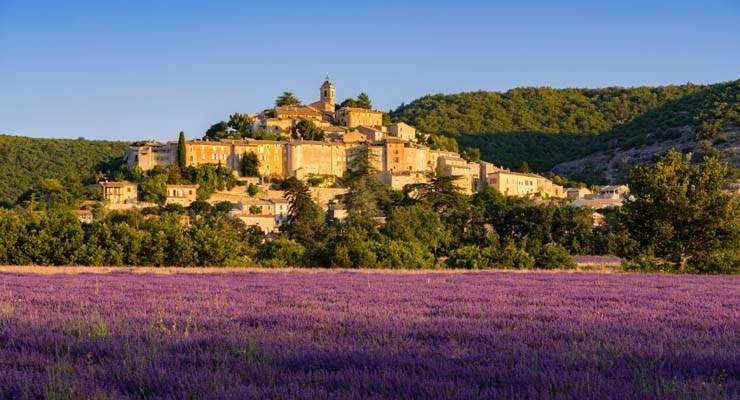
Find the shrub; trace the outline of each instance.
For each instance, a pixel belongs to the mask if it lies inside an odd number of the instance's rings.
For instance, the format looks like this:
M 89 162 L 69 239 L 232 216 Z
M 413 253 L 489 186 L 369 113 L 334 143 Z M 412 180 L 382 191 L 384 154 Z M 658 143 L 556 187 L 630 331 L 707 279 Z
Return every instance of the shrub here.
M 544 245 L 541 251 L 536 258 L 535 267 L 542 269 L 556 269 L 560 268 L 567 269 L 575 268 L 576 266 L 567 250 L 562 245 L 552 242 Z

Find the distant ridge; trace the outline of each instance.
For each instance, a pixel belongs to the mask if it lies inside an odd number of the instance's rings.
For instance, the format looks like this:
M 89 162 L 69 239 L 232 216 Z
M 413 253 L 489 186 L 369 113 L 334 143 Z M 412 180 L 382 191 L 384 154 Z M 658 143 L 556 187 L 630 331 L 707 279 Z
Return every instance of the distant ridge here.
M 21 194 L 39 183 L 41 179 L 50 178 L 56 178 L 61 179 L 73 174 L 83 181 L 92 181 L 94 171 L 106 163 L 123 156 L 125 150 L 129 143 L 97 140 L 75 139 L 47 139 L 5 135 L 0 135 L 0 205 L 8 206 L 14 203 Z
M 712 144 L 738 166 L 735 152 L 738 148 L 737 128 L 740 124 L 740 80 L 710 85 L 689 84 L 654 87 L 587 89 L 521 88 L 501 92 L 480 91 L 445 95 L 441 94 L 424 96 L 391 112 L 392 119 L 416 125 L 423 132 L 443 134 L 456 137 L 462 147 L 479 147 L 484 159 L 515 169 L 524 161 L 540 173 L 550 170 L 589 181 L 614 181 L 626 179 L 626 167 L 630 161 L 649 161 L 654 151 L 675 147 L 688 151 L 703 149 Z

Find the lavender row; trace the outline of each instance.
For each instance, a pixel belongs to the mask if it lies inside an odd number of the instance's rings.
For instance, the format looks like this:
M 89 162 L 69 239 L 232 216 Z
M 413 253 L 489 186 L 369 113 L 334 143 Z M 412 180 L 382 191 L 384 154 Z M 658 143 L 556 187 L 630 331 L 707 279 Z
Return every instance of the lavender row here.
M 280 399 L 429 398 L 593 399 L 658 398 L 732 399 L 740 395 L 740 277 L 526 273 L 413 274 L 328 272 L 314 273 L 253 272 L 199 275 L 42 275 L 0 274 L 0 392 L 3 398 L 268 398 Z

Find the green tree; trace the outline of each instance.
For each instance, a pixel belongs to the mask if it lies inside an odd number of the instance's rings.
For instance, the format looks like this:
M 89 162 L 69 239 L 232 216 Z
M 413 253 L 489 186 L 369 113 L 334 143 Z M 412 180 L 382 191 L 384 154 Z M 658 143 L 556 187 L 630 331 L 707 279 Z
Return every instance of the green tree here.
M 387 187 L 377 179 L 376 175 L 378 171 L 374 166 L 374 154 L 366 148 L 362 148 L 354 153 L 350 162 L 349 171 L 345 180 L 349 189 L 344 198 L 344 202 L 347 206 L 350 217 L 355 217 L 372 218 L 381 216 L 383 214 L 382 210 L 390 208 L 390 199 Z
M 462 154 L 461 154 L 463 158 L 470 162 L 480 162 L 481 160 L 481 156 L 480 149 L 471 147 L 467 147 Z
M 357 97 L 356 107 L 367 109 L 369 110 L 372 109 L 372 103 L 369 97 L 366 93 L 362 92 Z
M 326 224 L 323 211 L 313 200 L 307 186 L 294 177 L 289 177 L 284 182 L 285 197 L 289 203 L 289 215 L 287 223 L 280 228 L 289 235 L 289 237 L 303 244 L 306 243 L 312 244 L 324 235 Z
M 346 98 L 339 106 L 339 108 L 346 107 L 353 107 L 351 108 L 357 107 L 357 102 L 355 99 L 351 98 Z
M 293 127 L 292 132 L 292 138 L 300 138 L 306 140 L 315 140 L 319 141 L 324 139 L 324 133 L 317 127 L 313 121 L 309 120 L 302 120 Z
M 631 239 L 637 243 L 643 255 L 654 256 L 670 261 L 681 272 L 686 271 L 687 263 L 701 269 L 703 261 L 722 254 L 735 255 L 734 266 L 738 269 L 740 249 L 740 205 L 737 197 L 722 191 L 728 166 L 715 158 L 705 158 L 700 165 L 691 165 L 691 154 L 682 155 L 672 149 L 653 166 L 637 165 L 630 170 L 632 200 L 628 200 L 623 207 L 623 223 Z M 638 254 L 629 254 L 633 258 L 638 258 Z
M 143 180 L 140 186 L 140 196 L 143 201 L 158 203 L 163 203 L 167 194 L 167 190 L 166 188 L 168 176 L 167 174 L 156 174 L 158 175 L 151 176 Z
M 249 213 L 252 214 L 262 214 L 263 210 L 263 208 L 262 206 L 252 205 L 250 206 L 249 207 Z
M 178 141 L 177 153 L 177 157 L 178 165 L 180 169 L 184 169 L 187 165 L 186 152 L 186 141 L 184 132 L 180 130 Z
M 213 211 L 217 213 L 221 213 L 226 214 L 232 211 L 233 209 L 233 203 L 232 203 L 228 201 L 220 201 L 214 205 Z
M 277 107 L 286 106 L 296 106 L 301 105 L 301 101 L 290 92 L 285 91 L 281 96 L 277 97 L 275 104 Z
M 230 129 L 227 122 L 223 121 L 219 121 L 218 123 L 212 125 L 206 132 L 202 140 L 220 140 L 228 137 L 230 133 L 228 133 Z
M 465 198 L 461 193 L 461 188 L 455 183 L 459 176 L 431 176 L 430 174 L 428 183 L 418 183 L 405 185 L 403 190 L 407 197 L 416 201 L 430 205 L 435 211 L 441 214 L 452 209 L 462 209 L 466 202 Z
M 447 246 L 451 239 L 449 232 L 445 228 L 437 213 L 432 209 L 425 205 L 414 205 L 408 206 L 398 207 L 392 210 L 382 230 L 389 238 L 403 242 L 417 242 L 425 248 L 435 253 Z
M 239 136 L 244 137 L 248 137 L 251 130 L 252 124 L 252 118 L 246 114 L 241 114 L 236 112 L 229 116 L 229 120 L 227 124 L 229 128 L 236 132 Z
M 567 250 L 559 244 L 551 242 L 544 245 L 541 252 L 535 258 L 535 267 L 542 269 L 568 269 L 575 268 L 576 266 Z
M 245 152 L 242 158 L 241 171 L 243 176 L 255 177 L 259 176 L 260 161 L 258 155 L 253 152 Z

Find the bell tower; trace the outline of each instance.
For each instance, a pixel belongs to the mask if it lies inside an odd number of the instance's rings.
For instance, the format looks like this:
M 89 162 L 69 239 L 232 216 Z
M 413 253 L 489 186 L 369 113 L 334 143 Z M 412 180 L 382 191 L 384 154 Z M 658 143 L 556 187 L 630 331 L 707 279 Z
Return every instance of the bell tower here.
M 325 81 L 322 85 L 320 89 L 320 101 L 326 105 L 326 108 L 330 108 L 333 112 L 335 105 L 335 90 L 334 85 L 330 82 L 328 74 Z

